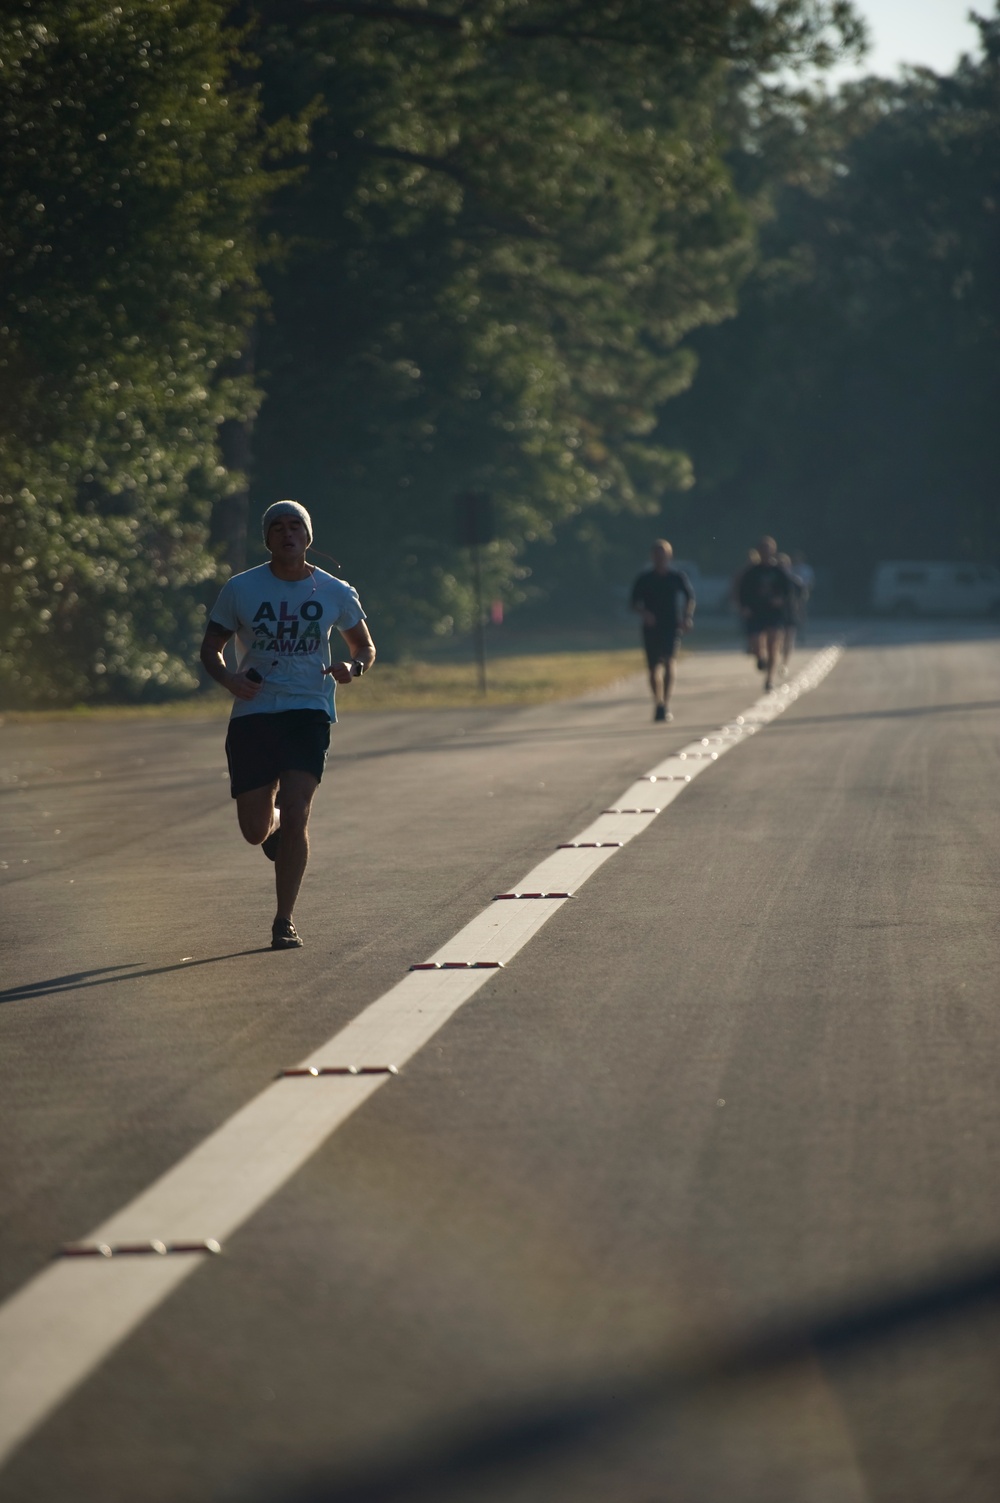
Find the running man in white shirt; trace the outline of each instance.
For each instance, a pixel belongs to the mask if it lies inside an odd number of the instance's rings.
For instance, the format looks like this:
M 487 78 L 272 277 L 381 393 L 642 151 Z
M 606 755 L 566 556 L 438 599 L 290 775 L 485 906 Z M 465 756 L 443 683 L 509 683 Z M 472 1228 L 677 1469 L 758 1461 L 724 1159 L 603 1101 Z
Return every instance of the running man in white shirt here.
M 290 949 L 302 946 L 292 916 L 309 855 L 308 822 L 312 800 L 324 772 L 332 722 L 336 722 L 335 684 L 348 685 L 372 666 L 376 653 L 356 591 L 351 586 L 306 561 L 306 551 L 312 543 L 312 524 L 307 510 L 296 501 L 282 500 L 267 508 L 262 519 L 263 540 L 271 555 L 270 562 L 236 575 L 225 584 L 212 610 L 200 653 L 206 672 L 234 696 L 226 744 L 231 783 L 241 834 L 275 863 L 276 911 L 271 938 L 272 949 Z M 336 628 L 351 652 L 347 662 L 332 659 L 330 637 Z M 235 633 L 239 666 L 234 673 L 225 665 L 223 649 Z

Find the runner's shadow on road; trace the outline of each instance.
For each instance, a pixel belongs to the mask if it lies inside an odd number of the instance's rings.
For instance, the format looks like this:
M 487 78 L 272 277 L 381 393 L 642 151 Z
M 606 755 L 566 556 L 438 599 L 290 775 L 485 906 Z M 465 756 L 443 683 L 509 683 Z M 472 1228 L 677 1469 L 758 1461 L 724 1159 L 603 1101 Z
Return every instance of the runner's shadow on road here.
M 797 715 L 785 725 L 797 726 L 882 719 L 912 718 L 968 712 L 993 711 L 1000 709 L 1000 701 L 994 700 L 893 708 L 883 708 L 839 714 L 808 716 Z
M 993 1257 L 983 1264 L 831 1310 L 808 1312 L 681 1358 L 669 1358 L 643 1372 L 576 1386 L 576 1391 L 541 1403 L 527 1400 L 486 1421 L 474 1419 L 388 1456 L 383 1451 L 349 1473 L 318 1475 L 291 1489 L 283 1484 L 279 1503 L 435 1503 L 477 1497 L 488 1486 L 492 1497 L 502 1477 L 515 1497 L 525 1468 L 541 1468 L 606 1442 L 655 1415 L 740 1383 L 754 1382 L 818 1359 L 824 1363 L 864 1356 L 880 1344 L 918 1334 L 926 1340 L 927 1326 L 962 1318 L 981 1322 L 990 1311 L 1000 1313 L 1000 1259 Z M 255 1503 L 277 1503 L 277 1495 L 254 1492 Z
M 68 974 L 64 976 L 21 985 L 0 991 L 0 1004 L 18 1000 L 32 1000 L 41 997 L 151 977 L 257 954 L 272 953 L 270 945 L 214 957 L 208 957 L 140 970 L 132 968 L 143 963 L 137 962 Z M 112 972 L 128 974 L 107 974 Z

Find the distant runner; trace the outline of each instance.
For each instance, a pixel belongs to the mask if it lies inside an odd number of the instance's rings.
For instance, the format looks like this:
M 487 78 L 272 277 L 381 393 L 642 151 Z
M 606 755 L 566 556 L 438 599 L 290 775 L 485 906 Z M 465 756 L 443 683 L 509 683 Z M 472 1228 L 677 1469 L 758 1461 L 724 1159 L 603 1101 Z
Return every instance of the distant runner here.
M 798 613 L 797 636 L 799 641 L 804 643 L 806 638 L 807 604 L 815 584 L 815 572 L 803 553 L 797 552 L 792 555 L 791 574 L 802 587 Z
M 785 553 L 778 553 L 777 562 L 789 575 L 791 582 L 791 590 L 785 610 L 785 620 L 781 642 L 781 677 L 787 676 L 789 662 L 795 643 L 798 629 L 801 622 L 806 591 L 801 581 L 795 574 L 791 557 Z
M 631 592 L 631 607 L 640 615 L 643 625 L 643 642 L 649 670 L 650 687 L 654 698 L 654 722 L 669 722 L 673 718 L 669 705 L 674 682 L 674 663 L 679 637 L 692 629 L 695 606 L 695 596 L 687 576 L 683 572 L 672 567 L 673 549 L 669 542 L 659 538 L 651 546 L 652 568 L 641 573 L 636 579 Z
M 740 609 L 746 623 L 751 647 L 755 654 L 758 668 L 765 673 L 765 691 L 772 691 L 779 643 L 785 624 L 793 588 L 791 577 L 777 562 L 777 547 L 773 538 L 763 537 L 758 546 L 760 562 L 747 568 L 741 578 L 739 588 Z
M 740 589 L 743 578 L 748 569 L 760 562 L 760 555 L 756 548 L 751 548 L 748 552 L 746 563 L 738 569 L 731 580 L 729 598 L 732 608 L 740 613 Z M 746 636 L 746 654 L 751 655 L 756 655 L 750 636 L 748 622 L 744 615 L 743 625 Z
M 372 666 L 376 653 L 356 591 L 350 585 L 305 561 L 313 528 L 308 511 L 296 501 L 275 502 L 263 513 L 262 533 L 271 561 L 232 577 L 223 587 L 211 615 L 200 652 L 205 671 L 235 697 L 225 747 L 241 834 L 275 863 L 277 910 L 271 933 L 271 949 L 293 949 L 303 945 L 293 922 L 293 911 L 308 859 L 308 821 L 313 797 L 323 774 L 330 738 L 330 724 L 336 720 L 334 681 L 345 686 Z M 351 651 L 350 661 L 332 661 L 330 637 L 336 627 Z M 238 670 L 232 673 L 224 664 L 223 649 L 235 632 L 238 646 Z

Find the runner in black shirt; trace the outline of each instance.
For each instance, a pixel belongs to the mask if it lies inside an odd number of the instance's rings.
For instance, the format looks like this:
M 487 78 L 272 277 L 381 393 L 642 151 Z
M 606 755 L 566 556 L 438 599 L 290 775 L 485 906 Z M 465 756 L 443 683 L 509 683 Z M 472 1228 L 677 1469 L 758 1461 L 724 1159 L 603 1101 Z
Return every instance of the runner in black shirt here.
M 785 625 L 793 591 L 792 576 L 777 562 L 777 547 L 773 538 L 763 537 L 758 546 L 760 562 L 744 570 L 739 587 L 739 603 L 756 656 L 758 668 L 766 673 L 765 691 L 772 690 L 778 649 Z
M 731 581 L 729 597 L 729 603 L 736 612 L 742 615 L 740 604 L 740 590 L 743 578 L 748 569 L 760 562 L 760 556 L 756 548 L 752 548 L 748 551 L 747 562 L 737 570 Z M 742 622 L 746 638 L 746 646 L 745 650 L 748 655 L 756 656 L 755 648 L 752 643 L 747 620 L 744 616 Z
M 679 636 L 692 629 L 696 599 L 687 576 L 672 567 L 672 544 L 660 538 L 651 547 L 652 568 L 639 575 L 631 590 L 631 606 L 641 617 L 643 624 L 643 640 L 649 671 L 650 684 L 655 703 L 654 720 L 660 722 L 672 720 L 669 703 L 674 681 L 674 662 Z

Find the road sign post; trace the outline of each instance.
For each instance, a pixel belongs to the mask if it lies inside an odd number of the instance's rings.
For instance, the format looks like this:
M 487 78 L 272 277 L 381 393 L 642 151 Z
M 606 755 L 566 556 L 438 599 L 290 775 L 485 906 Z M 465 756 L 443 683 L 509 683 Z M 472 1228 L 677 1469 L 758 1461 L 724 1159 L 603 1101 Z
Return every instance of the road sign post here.
M 468 491 L 456 496 L 456 531 L 459 544 L 470 548 L 475 602 L 475 639 L 480 693 L 485 695 L 487 691 L 485 621 L 482 584 L 481 547 L 493 540 L 495 533 L 492 499 L 488 492 Z

